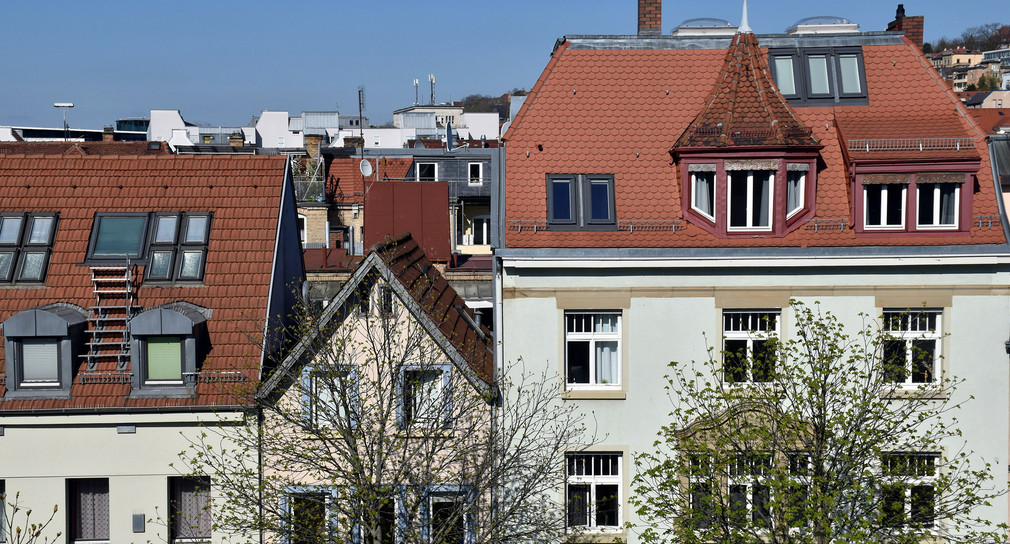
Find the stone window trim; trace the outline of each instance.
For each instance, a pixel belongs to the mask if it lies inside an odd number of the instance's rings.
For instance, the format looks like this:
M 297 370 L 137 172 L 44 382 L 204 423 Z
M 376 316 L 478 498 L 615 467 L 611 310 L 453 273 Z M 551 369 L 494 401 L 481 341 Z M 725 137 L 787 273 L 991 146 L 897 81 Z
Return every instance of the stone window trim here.
M 324 418 L 337 416 L 344 417 L 343 406 L 336 406 L 331 403 L 346 403 L 350 409 L 348 425 L 350 429 L 357 427 L 360 411 L 359 382 L 359 368 L 354 365 L 308 365 L 302 370 L 301 377 L 302 424 L 307 428 L 319 430 L 333 425 Z M 344 398 L 340 398 L 328 389 L 328 384 L 320 382 L 328 379 L 340 380 L 340 384 L 346 389 Z M 323 405 L 330 402 L 328 406 Z
M 189 396 L 195 393 L 195 376 L 201 362 L 210 348 L 206 322 L 209 311 L 187 303 L 175 303 L 146 310 L 133 317 L 128 324 L 131 347 L 130 355 L 132 388 L 131 395 L 174 396 L 178 395 Z M 148 381 L 146 367 L 147 339 L 152 337 L 179 337 L 181 344 L 181 379 L 177 382 Z
M 400 370 L 396 383 L 398 403 L 396 407 L 398 424 L 403 429 L 450 429 L 453 425 L 452 415 L 453 411 L 452 400 L 452 375 L 453 365 L 449 363 L 436 363 L 420 365 L 404 365 Z M 432 392 L 416 386 L 411 381 L 425 378 L 432 374 L 437 374 L 430 382 L 439 388 L 435 391 L 441 398 L 418 399 L 414 396 L 420 392 Z M 437 413 L 421 414 L 425 410 L 438 412 Z M 430 381 L 425 379 L 424 384 Z
M 65 303 L 57 303 L 22 311 L 10 317 L 0 325 L 4 338 L 4 344 L 7 362 L 6 398 L 29 397 L 68 397 L 76 362 L 82 352 L 84 339 L 84 331 L 87 325 L 86 312 L 81 308 Z M 24 364 L 22 347 L 25 339 L 44 339 L 51 339 L 56 343 L 55 382 L 36 385 L 24 383 Z

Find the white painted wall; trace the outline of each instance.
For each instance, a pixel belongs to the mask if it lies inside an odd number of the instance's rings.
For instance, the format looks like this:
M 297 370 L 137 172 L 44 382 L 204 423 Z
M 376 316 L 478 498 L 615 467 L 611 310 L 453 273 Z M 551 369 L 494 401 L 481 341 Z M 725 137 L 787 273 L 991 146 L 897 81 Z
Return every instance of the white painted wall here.
M 148 141 L 168 141 L 172 138 L 173 130 L 187 128 L 179 110 L 164 110 L 152 109 L 150 112 L 150 122 L 148 130 Z
M 68 530 L 67 478 L 109 478 L 110 543 L 166 542 L 168 536 L 165 521 L 168 516 L 168 479 L 183 474 L 178 455 L 201 432 L 200 421 L 213 425 L 218 420 L 213 414 L 79 415 L 5 416 L 0 418 L 4 431 L 0 439 L 0 476 L 10 497 L 20 491 L 22 505 L 35 509 L 32 519 L 37 522 L 43 512 L 47 518 L 54 505 L 59 506 L 56 516 L 44 535 L 52 542 L 58 532 L 63 532 L 60 542 L 66 542 Z M 143 533 L 133 533 L 132 515 L 143 512 L 148 522 Z M 136 424 L 136 434 L 117 434 L 117 424 Z M 239 413 L 221 413 L 221 420 L 242 421 Z M 227 535 L 216 533 L 211 537 L 215 543 L 223 542 Z
M 504 361 L 524 360 L 526 365 L 539 365 L 564 376 L 564 307 L 623 311 L 622 358 L 625 398 L 567 399 L 558 402 L 574 403 L 598 425 L 599 451 L 627 451 L 630 455 L 650 450 L 657 431 L 666 421 L 670 405 L 664 386 L 669 361 L 704 361 L 709 345 L 720 350 L 722 309 L 782 307 L 768 301 L 796 298 L 810 305 L 817 301 L 855 331 L 861 323 L 860 313 L 877 316 L 889 301 L 906 300 L 905 305 L 914 305 L 918 292 L 929 305 L 943 299 L 945 338 L 941 341 L 946 366 L 965 382 L 955 394 L 961 399 L 975 396 L 957 415 L 964 438 L 977 455 L 993 463 L 994 487 L 1006 490 L 1008 481 L 1001 469 L 1010 461 L 1010 400 L 1007 395 L 1010 367 L 1004 345 L 1010 330 L 1010 279 L 1007 268 L 983 267 L 956 270 L 937 266 L 875 270 L 869 267 L 862 273 L 824 267 L 814 272 L 794 269 L 744 268 L 731 272 L 714 268 L 635 268 L 650 263 L 627 260 L 607 262 L 609 269 L 594 268 L 605 263 L 582 260 L 568 261 L 568 266 L 541 268 L 543 261 L 506 261 L 502 276 L 501 337 Z M 1008 501 L 1005 495 L 976 513 L 997 523 L 1008 521 Z M 624 495 L 627 499 L 634 463 L 625 458 Z M 793 320 L 787 308 L 783 307 L 782 335 L 788 339 Z M 623 521 L 641 524 L 625 499 Z M 640 542 L 634 530 L 624 535 L 628 542 Z

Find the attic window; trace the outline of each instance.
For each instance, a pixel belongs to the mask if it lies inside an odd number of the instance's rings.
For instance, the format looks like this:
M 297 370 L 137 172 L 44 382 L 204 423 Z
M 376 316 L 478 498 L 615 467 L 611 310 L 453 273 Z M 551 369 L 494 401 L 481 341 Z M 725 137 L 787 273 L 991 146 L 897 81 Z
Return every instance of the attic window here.
M 778 49 L 769 49 L 769 67 L 782 95 L 794 106 L 821 106 L 831 104 L 868 105 L 863 57 L 861 47 Z
M 809 217 L 813 210 L 814 160 L 808 153 L 777 158 L 729 158 L 701 157 L 685 160 L 682 166 L 682 199 L 692 205 L 683 212 L 686 219 L 718 236 L 751 235 L 762 233 L 772 236 L 781 236 L 798 227 L 802 218 Z
M 127 261 L 136 264 L 146 264 L 145 280 L 164 281 L 202 281 L 204 272 L 211 219 L 210 212 L 159 212 L 155 213 L 100 213 L 96 215 L 89 244 L 87 259 L 90 264 L 118 264 Z
M 56 228 L 57 218 L 56 214 L 19 214 L 0 214 L 0 282 L 24 283 L 29 282 L 42 282 L 45 278 Z

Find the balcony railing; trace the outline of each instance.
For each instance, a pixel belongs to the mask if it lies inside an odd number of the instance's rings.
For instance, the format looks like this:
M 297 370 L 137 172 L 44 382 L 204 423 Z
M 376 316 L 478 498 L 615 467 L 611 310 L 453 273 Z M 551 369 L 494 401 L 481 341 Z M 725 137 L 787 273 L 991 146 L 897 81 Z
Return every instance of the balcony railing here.
M 291 156 L 290 162 L 297 202 L 322 202 L 326 200 L 325 173 L 325 165 L 322 158 L 317 159 L 295 156 Z

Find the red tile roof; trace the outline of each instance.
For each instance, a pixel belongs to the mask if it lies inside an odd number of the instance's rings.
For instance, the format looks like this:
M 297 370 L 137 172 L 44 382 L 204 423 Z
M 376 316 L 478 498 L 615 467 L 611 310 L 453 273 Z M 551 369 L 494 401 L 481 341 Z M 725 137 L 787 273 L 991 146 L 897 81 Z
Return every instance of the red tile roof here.
M 333 195 L 334 203 L 364 203 L 365 179 L 360 172 L 360 164 L 363 159 L 356 157 L 334 157 L 328 166 L 328 193 Z M 367 159 L 372 163 L 373 173 L 370 179 L 373 183 L 377 175 L 379 179 L 401 179 L 406 177 L 412 163 L 412 157 L 382 157 L 377 160 L 373 157 Z
M 768 146 L 773 145 L 809 146 L 818 143 L 811 136 L 811 130 L 799 121 L 783 96 L 779 93 L 753 33 L 736 33 L 726 53 L 722 69 L 709 97 L 705 99 L 703 109 L 679 138 L 673 148 L 750 145 Z
M 475 325 L 476 319 L 472 311 L 428 258 L 418 244 L 406 233 L 373 246 L 368 252 L 378 255 L 405 289 L 414 299 L 480 379 L 490 385 L 494 383 L 493 337 L 486 327 Z
M 96 142 L 0 142 L 0 155 L 56 155 L 79 156 L 104 155 L 157 155 L 170 153 L 167 145 L 162 142 L 132 141 L 100 141 Z M 153 149 L 149 148 L 149 143 L 159 144 Z
M 979 108 L 968 110 L 972 117 L 979 126 L 989 134 L 993 134 L 997 133 L 1010 131 L 1010 108 Z
M 507 142 L 505 241 L 508 247 L 690 247 L 932 245 L 1005 243 L 1000 223 L 973 223 L 970 232 L 962 236 L 920 233 L 910 237 L 901 233 L 860 236 L 852 229 L 849 168 L 845 142 L 873 137 L 916 139 L 928 137 L 965 138 L 969 149 L 960 151 L 870 152 L 882 160 L 933 161 L 951 159 L 979 160 L 977 191 L 974 195 L 974 216 L 999 216 L 985 135 L 916 47 L 904 40 L 891 45 L 863 45 L 868 105 L 810 106 L 792 108 L 800 122 L 814 130 L 812 135 L 821 145 L 814 219 L 848 220 L 847 229 L 796 229 L 781 237 L 762 236 L 721 238 L 687 221 L 675 231 L 671 228 L 601 231 L 559 231 L 520 227 L 520 223 L 546 225 L 547 213 L 545 178 L 552 173 L 614 173 L 616 220 L 665 223 L 684 218 L 677 164 L 671 164 L 669 149 L 704 107 L 723 71 L 726 49 L 620 49 L 563 42 L 554 53 L 504 138 Z
M 0 155 L 0 212 L 55 212 L 60 213 L 45 285 L 0 285 L 0 322 L 25 309 L 56 302 L 72 303 L 85 309 L 96 305 L 89 266 L 83 266 L 95 212 L 158 211 L 210 211 L 213 215 L 207 252 L 205 278 L 201 284 L 139 285 L 135 302 L 145 309 L 180 300 L 213 310 L 206 323 L 212 347 L 199 370 L 209 376 L 232 371 L 242 372 L 250 389 L 258 378 L 260 355 L 259 337 L 265 323 L 286 159 L 279 156 L 28 156 Z M 198 382 L 194 398 L 129 398 L 131 385 L 120 383 L 81 384 L 76 375 L 68 399 L 0 399 L 0 410 L 17 410 L 99 408 L 187 407 L 229 405 L 245 401 L 235 395 L 242 384 Z M 115 363 L 99 364 L 98 371 L 113 371 Z M 85 365 L 75 362 L 75 375 Z M 6 395 L 6 388 L 0 384 L 0 396 Z

